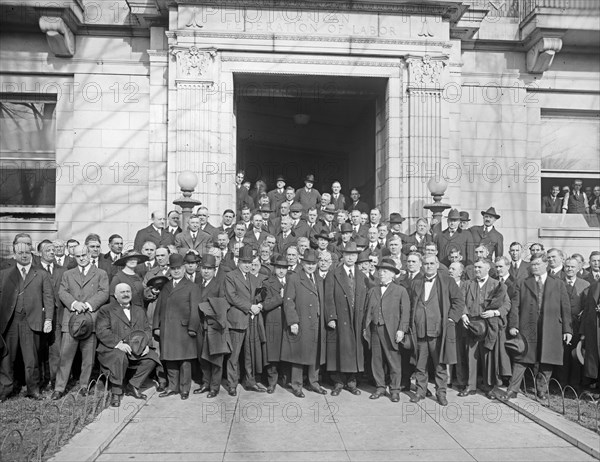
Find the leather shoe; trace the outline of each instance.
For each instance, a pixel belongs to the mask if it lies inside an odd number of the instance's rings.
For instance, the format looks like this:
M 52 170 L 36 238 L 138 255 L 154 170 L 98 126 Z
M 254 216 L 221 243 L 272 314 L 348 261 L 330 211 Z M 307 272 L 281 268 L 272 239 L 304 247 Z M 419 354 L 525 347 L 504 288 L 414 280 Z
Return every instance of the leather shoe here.
M 458 395 L 460 397 L 464 397 L 472 395 L 476 395 L 476 390 L 465 388 L 465 389 L 459 392 Z
M 491 390 L 486 393 L 486 397 L 491 400 L 496 400 L 497 398 L 497 396 L 493 389 Z
M 428 389 L 426 391 L 426 395 L 424 396 L 428 397 L 432 397 L 433 396 L 432 392 Z
M 297 397 L 298 398 L 304 398 L 305 396 L 305 394 L 301 391 L 303 390 L 292 390 L 293 395 Z
M 56 400 L 54 401 L 61 399 L 65 394 L 64 392 L 58 391 L 54 391 L 51 396 L 51 400 Z
M 121 403 L 121 395 L 118 395 L 113 393 L 111 397 L 110 406 L 113 407 L 120 407 Z
M 181 400 L 187 400 L 189 397 L 189 392 L 182 392 L 181 395 Z
M 385 391 L 377 391 L 372 394 L 371 394 L 369 398 L 373 400 L 378 399 L 383 396 L 385 395 Z
M 347 391 L 348 391 L 352 394 L 357 396 L 361 394 L 361 391 L 356 387 L 349 388 L 348 386 Z M 332 393 L 333 395 L 333 392 Z
M 426 398 L 421 395 L 417 394 L 414 395 L 414 396 L 410 398 L 410 402 L 413 403 L 417 403 Z
M 126 388 L 125 394 L 128 396 L 132 396 L 136 399 L 142 400 L 146 400 L 147 396 L 143 393 L 141 392 L 135 387 L 130 384 L 128 384 Z
M 231 388 L 228 390 L 228 394 L 233 397 L 237 396 L 237 393 L 236 388 Z
M 160 398 L 168 397 L 170 396 L 177 395 L 178 393 L 178 392 L 168 389 L 164 390 L 166 391 L 161 392 L 158 396 Z
M 275 386 L 270 386 L 268 387 L 267 388 L 267 393 L 269 394 L 273 394 L 275 390 Z
M 391 401 L 395 403 L 400 401 L 400 397 L 398 392 L 392 392 L 391 395 Z
M 156 392 L 161 393 L 165 391 L 167 386 L 159 384 L 157 385 L 156 386 Z
M 318 394 L 325 395 L 329 394 L 328 393 L 327 390 L 320 386 L 318 387 L 311 387 L 311 389 L 310 390 Z
M 205 385 L 202 385 L 201 387 L 194 390 L 193 393 L 194 394 L 201 394 L 210 391 L 209 387 Z
M 267 391 L 266 386 L 265 388 L 262 384 L 258 384 L 258 383 L 248 387 L 246 387 L 247 392 L 248 391 L 252 391 L 262 393 Z
M 448 402 L 445 394 L 438 394 L 437 397 L 438 403 L 442 406 L 447 406 L 448 404 Z
M 342 387 L 335 387 L 331 392 L 331 396 L 337 396 L 341 393 Z
M 517 398 L 517 392 L 513 391 L 512 391 L 505 393 L 504 399 L 509 400 L 509 399 L 513 399 Z
M 213 398 L 217 396 L 218 395 L 218 391 L 210 391 L 209 393 L 208 391 L 207 398 Z

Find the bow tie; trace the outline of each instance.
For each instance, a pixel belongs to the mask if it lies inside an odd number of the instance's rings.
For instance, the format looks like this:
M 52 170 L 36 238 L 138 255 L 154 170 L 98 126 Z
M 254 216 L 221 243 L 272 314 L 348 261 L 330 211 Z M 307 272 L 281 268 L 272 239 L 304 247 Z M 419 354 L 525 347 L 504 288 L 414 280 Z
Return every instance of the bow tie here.
M 381 287 L 387 288 L 390 284 L 390 283 L 385 284 L 381 283 L 380 286 Z
M 435 275 L 434 277 L 428 278 L 426 278 L 425 282 L 434 282 L 435 278 Z
M 485 279 L 479 278 L 477 278 L 477 282 L 481 282 L 479 283 L 484 282 L 485 282 Z
M 130 305 L 121 305 L 123 309 L 130 310 Z

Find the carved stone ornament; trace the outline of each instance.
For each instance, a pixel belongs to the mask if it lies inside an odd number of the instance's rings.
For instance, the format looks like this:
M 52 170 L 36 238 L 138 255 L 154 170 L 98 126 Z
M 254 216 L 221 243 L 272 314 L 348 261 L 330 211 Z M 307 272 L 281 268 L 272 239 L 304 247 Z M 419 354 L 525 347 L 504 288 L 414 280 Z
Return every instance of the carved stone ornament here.
M 542 73 L 548 70 L 552 64 L 556 53 L 560 52 L 562 45 L 562 41 L 560 38 L 552 37 L 543 37 L 527 52 L 527 70 L 531 73 Z
M 39 26 L 42 32 L 46 34 L 47 41 L 50 49 L 53 54 L 58 57 L 73 57 L 75 53 L 75 36 L 63 19 L 59 17 L 47 16 L 41 16 L 39 19 Z
M 176 57 L 177 63 L 177 78 L 186 79 L 196 79 L 205 78 L 212 63 L 217 53 L 217 50 L 213 48 L 209 49 L 200 49 L 194 46 L 186 49 L 176 49 L 171 52 Z
M 407 61 L 409 65 L 409 82 L 411 86 L 434 87 L 439 87 L 440 83 L 440 75 L 446 63 L 442 60 L 438 59 L 432 59 L 430 55 L 426 55 L 421 58 L 409 58 Z

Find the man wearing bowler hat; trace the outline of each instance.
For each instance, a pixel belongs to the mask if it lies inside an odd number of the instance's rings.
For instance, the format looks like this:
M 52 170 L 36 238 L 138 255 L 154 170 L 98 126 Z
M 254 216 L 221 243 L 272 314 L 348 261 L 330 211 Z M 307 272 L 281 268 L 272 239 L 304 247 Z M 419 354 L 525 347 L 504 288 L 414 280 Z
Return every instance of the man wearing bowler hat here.
M 361 394 L 357 387 L 357 374 L 364 371 L 364 354 L 362 340 L 362 333 L 364 309 L 367 292 L 366 278 L 363 273 L 357 271 L 356 262 L 360 252 L 355 243 L 350 243 L 342 253 L 342 265 L 328 272 L 325 282 L 325 315 L 328 328 L 327 337 L 327 370 L 330 371 L 335 385 L 331 396 L 338 396 L 344 387 L 351 393 L 355 395 Z
M 304 213 L 306 213 L 310 208 L 314 207 L 318 207 L 320 202 L 321 198 L 319 191 L 313 188 L 315 182 L 315 178 L 313 174 L 308 174 L 304 180 L 305 186 L 297 191 L 295 197 L 295 201 L 299 203 L 302 207 Z
M 146 395 L 139 391 L 146 379 L 160 362 L 157 354 L 148 347 L 151 335 L 150 325 L 142 306 L 132 304 L 132 292 L 129 284 L 121 283 L 115 287 L 113 299 L 99 310 L 96 322 L 96 335 L 98 339 L 97 353 L 99 362 L 109 373 L 109 381 L 111 385 L 111 406 L 119 408 L 123 392 L 123 388 L 127 371 L 133 369 L 133 375 L 125 387 L 125 394 L 138 399 L 146 399 Z M 135 350 L 139 342 L 140 351 Z
M 200 290 L 198 286 L 185 277 L 184 258 L 181 254 L 172 254 L 169 258 L 170 275 L 173 279 L 165 284 L 157 299 L 153 322 L 153 334 L 160 339 L 160 358 L 165 364 L 168 382 L 167 389 L 159 394 L 159 398 L 180 394 L 182 400 L 188 400 L 192 377 L 192 361 L 197 358 L 197 351 L 196 340 L 198 323 L 195 318 L 198 314 L 197 309 L 200 298 Z
M 490 207 L 485 211 L 480 211 L 483 218 L 483 226 L 474 226 L 470 228 L 472 234 L 474 247 L 481 245 L 483 245 L 488 248 L 490 259 L 504 255 L 503 250 L 503 235 L 495 229 L 494 224 L 500 217 L 496 212 L 494 207 Z
M 390 241 L 393 236 L 399 236 L 403 243 L 409 237 L 405 233 L 401 232 L 401 225 L 406 219 L 402 217 L 400 213 L 391 213 L 389 220 L 390 230 L 386 237 L 386 244 Z
M 326 336 L 325 327 L 323 281 L 316 273 L 318 255 L 314 249 L 307 249 L 301 259 L 303 267 L 294 274 L 290 275 L 288 280 L 283 304 L 286 327 L 282 343 L 281 360 L 291 363 L 291 380 L 293 393 L 296 397 L 303 398 L 303 368 L 308 365 L 308 375 L 309 389 L 319 394 L 327 394 L 326 390 L 319 385 L 319 374 L 320 366 L 326 362 Z
M 466 211 L 461 211 L 459 212 L 460 220 L 460 225 L 459 225 L 461 229 L 466 231 L 470 229 L 470 225 L 471 221 L 469 213 Z
M 435 233 L 433 240 L 437 246 L 438 250 L 438 259 L 442 262 L 446 262 L 450 253 L 450 249 L 454 247 L 458 248 L 466 261 L 474 261 L 474 253 L 473 236 L 471 232 L 460 229 L 460 212 L 456 209 L 451 209 L 447 217 L 448 227 L 440 233 Z
M 379 283 L 372 286 L 367 295 L 363 334 L 371 351 L 371 368 L 377 389 L 370 397 L 370 399 L 378 399 L 385 394 L 386 387 L 384 361 L 387 365 L 390 378 L 390 397 L 393 402 L 398 402 L 402 379 L 402 360 L 400 352 L 400 344 L 409 330 L 410 312 L 410 301 L 409 296 L 405 288 L 393 282 L 394 277 L 399 274 L 399 270 L 392 259 L 383 258 L 380 264 L 376 266 L 379 277 Z

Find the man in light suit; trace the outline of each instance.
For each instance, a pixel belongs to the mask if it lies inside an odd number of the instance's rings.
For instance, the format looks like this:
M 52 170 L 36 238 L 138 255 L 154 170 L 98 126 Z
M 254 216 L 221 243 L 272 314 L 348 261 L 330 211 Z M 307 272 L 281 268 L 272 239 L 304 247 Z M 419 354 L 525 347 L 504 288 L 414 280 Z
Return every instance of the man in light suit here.
M 54 391 L 52 395 L 52 400 L 57 400 L 64 396 L 66 387 L 70 374 L 73 360 L 78 349 L 82 352 L 82 364 L 79 382 L 79 387 L 86 387 L 89 382 L 94 361 L 96 346 L 96 337 L 93 332 L 88 338 L 82 340 L 74 339 L 69 330 L 69 322 L 74 313 L 91 312 L 93 321 L 95 319 L 97 310 L 106 303 L 109 297 L 109 289 L 108 276 L 105 271 L 91 265 L 88 248 L 83 245 L 75 247 L 74 255 L 78 263 L 78 267 L 67 271 L 63 275 L 59 291 L 60 300 L 65 306 L 62 323 L 62 336 L 60 362 Z M 80 393 L 84 395 L 88 393 L 82 388 Z
M 140 251 L 145 242 L 150 241 L 155 243 L 157 247 L 162 245 L 166 246 L 175 244 L 175 237 L 165 229 L 166 219 L 164 212 L 160 211 L 155 211 L 151 213 L 152 224 L 147 227 L 140 229 L 136 234 L 134 242 L 134 249 Z
M 54 299 L 52 285 L 49 275 L 43 269 L 32 265 L 32 256 L 31 247 L 25 243 L 18 243 L 13 248 L 14 252 L 15 266 L 0 271 L 0 334 L 5 340 L 9 354 L 8 367 L 8 375 L 13 381 L 13 366 L 19 348 L 23 359 L 27 389 L 27 396 L 37 399 L 42 399 L 39 390 L 40 377 L 39 368 L 39 354 L 40 342 L 42 333 L 49 333 L 52 329 L 52 320 L 54 312 Z
M 200 218 L 196 215 L 191 215 L 188 221 L 188 229 L 178 234 L 175 238 L 175 245 L 179 253 L 184 256 L 189 250 L 193 250 L 200 255 L 208 251 L 208 250 L 212 245 L 213 235 L 200 229 Z

